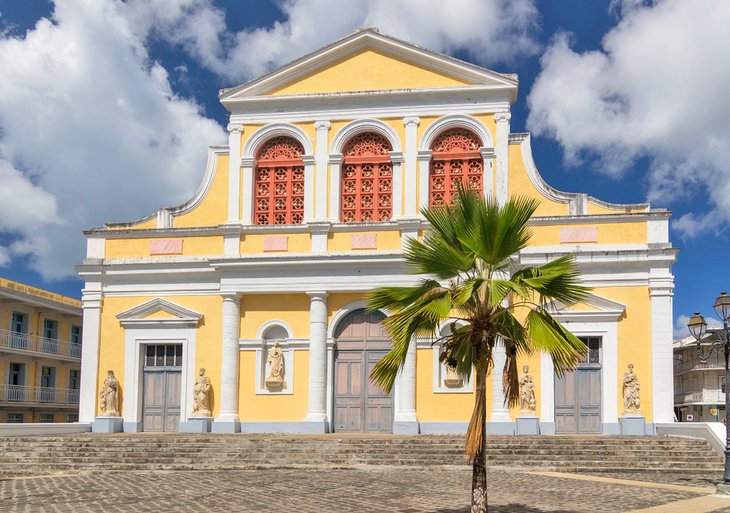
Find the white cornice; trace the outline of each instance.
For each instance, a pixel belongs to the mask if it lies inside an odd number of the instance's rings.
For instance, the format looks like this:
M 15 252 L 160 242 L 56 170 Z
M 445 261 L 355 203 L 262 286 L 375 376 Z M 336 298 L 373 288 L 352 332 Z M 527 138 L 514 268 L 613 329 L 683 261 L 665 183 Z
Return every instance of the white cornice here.
M 168 326 L 184 326 L 197 327 L 204 315 L 176 304 L 167 300 L 160 298 L 156 298 L 142 304 L 122 312 L 116 316 L 119 320 L 121 325 L 125 327 L 137 327 L 153 325 Z M 164 312 L 172 316 L 171 318 L 149 318 L 148 316 L 158 312 Z

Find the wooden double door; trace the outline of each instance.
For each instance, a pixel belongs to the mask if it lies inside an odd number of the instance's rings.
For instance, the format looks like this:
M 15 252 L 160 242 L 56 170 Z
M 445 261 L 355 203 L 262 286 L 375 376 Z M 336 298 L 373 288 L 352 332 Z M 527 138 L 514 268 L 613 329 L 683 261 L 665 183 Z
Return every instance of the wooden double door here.
M 381 322 L 385 316 L 378 312 L 368 313 L 363 310 L 356 310 L 344 318 L 336 331 L 337 348 L 335 353 L 334 386 L 334 431 L 339 432 L 392 432 L 393 414 L 393 397 L 371 381 L 369 377 L 373 368 L 388 351 L 390 347 L 390 340 Z
M 555 421 L 556 433 L 566 433 L 595 434 L 601 432 L 601 364 L 586 364 L 580 366 L 574 371 L 565 373 L 562 377 L 555 376 Z
M 175 344 L 147 345 L 143 373 L 143 431 L 148 432 L 177 432 L 179 428 L 181 409 L 182 346 Z

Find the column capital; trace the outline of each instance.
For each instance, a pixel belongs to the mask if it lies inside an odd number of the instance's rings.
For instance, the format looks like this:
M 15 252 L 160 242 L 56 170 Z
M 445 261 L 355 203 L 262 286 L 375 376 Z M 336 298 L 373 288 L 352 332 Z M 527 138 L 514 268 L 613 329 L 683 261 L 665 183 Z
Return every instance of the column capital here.
M 238 132 L 239 134 L 243 132 L 244 130 L 243 126 L 244 125 L 240 124 L 231 123 L 227 125 L 227 131 L 230 133 Z
M 255 159 L 250 157 L 244 157 L 242 158 L 241 159 L 241 166 L 244 167 L 252 168 L 253 167 L 255 163 Z
M 331 126 L 331 122 L 324 120 L 319 120 L 314 123 L 315 129 L 316 130 L 318 131 L 329 130 Z
M 389 153 L 391 160 L 394 164 L 400 164 L 403 162 L 404 158 L 403 152 L 393 151 L 389 152 Z
M 221 292 L 221 294 L 220 294 L 224 301 L 240 301 L 243 295 L 241 292 Z
M 306 291 L 307 295 L 309 295 L 311 300 L 314 301 L 318 300 L 320 301 L 324 301 L 328 297 L 328 293 L 325 291 Z
M 330 154 L 329 157 L 329 164 L 341 164 L 343 160 L 343 154 Z
M 511 113 L 509 112 L 498 112 L 494 114 L 494 118 L 496 122 L 500 123 L 501 122 L 509 122 L 511 118 Z
M 413 116 L 411 117 L 406 117 L 402 120 L 405 126 L 418 126 L 420 123 L 420 118 L 418 117 Z
M 419 150 L 417 154 L 417 160 L 420 161 L 427 161 L 431 159 L 432 155 L 432 150 Z
M 310 165 L 315 165 L 316 160 L 314 155 L 302 155 L 302 159 L 303 163 L 305 166 Z
M 480 153 L 483 159 L 494 158 L 496 154 L 494 148 L 487 147 L 484 147 L 480 148 Z

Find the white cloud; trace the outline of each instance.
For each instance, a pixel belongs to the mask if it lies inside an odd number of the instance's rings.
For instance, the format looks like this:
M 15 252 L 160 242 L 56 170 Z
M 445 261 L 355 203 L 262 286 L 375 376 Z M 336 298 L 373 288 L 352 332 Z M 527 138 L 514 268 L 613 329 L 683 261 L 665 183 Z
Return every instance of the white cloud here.
M 533 35 L 537 28 L 538 13 L 533 0 L 453 0 L 449 2 L 413 0 L 285 0 L 278 3 L 285 19 L 270 26 L 238 32 L 230 32 L 226 27 L 225 11 L 214 6 L 210 0 L 131 0 L 126 4 L 127 14 L 140 34 L 150 33 L 167 41 L 182 46 L 212 71 L 231 81 L 239 81 L 257 76 L 345 35 L 359 27 L 377 26 L 382 32 L 437 50 L 446 52 L 467 51 L 475 61 L 482 63 L 504 62 L 519 56 L 536 53 L 538 46 Z
M 204 169 L 207 145 L 226 141 L 221 127 L 204 116 L 195 102 L 175 96 L 171 90 L 166 70 L 149 59 L 146 49 L 123 12 L 123 4 L 112 0 L 57 0 L 52 21 L 44 18 L 22 38 L 0 37 L 0 191 L 0 229 L 12 242 L 0 250 L 0 265 L 9 263 L 9 257 L 25 255 L 45 278 L 58 278 L 74 274 L 73 266 L 83 258 L 84 246 L 82 230 L 108 221 L 135 219 L 162 206 L 179 203 L 192 196 Z
M 572 51 L 569 34 L 558 35 L 541 59 L 542 69 L 528 98 L 530 109 L 528 127 L 537 134 L 554 138 L 562 145 L 567 163 L 577 166 L 585 156 L 598 156 L 602 171 L 618 176 L 640 158 L 648 157 L 650 164 L 648 200 L 667 202 L 693 199 L 699 212 L 680 218 L 674 226 L 688 237 L 705 230 L 705 222 L 719 220 L 726 224 L 730 218 L 730 132 L 727 121 L 730 117 L 730 68 L 722 59 L 722 49 L 730 47 L 730 3 L 725 0 L 707 0 L 700 3 L 681 0 L 661 0 L 651 3 L 635 0 L 613 1 L 613 8 L 622 15 L 619 23 L 604 36 L 601 50 L 579 53 Z

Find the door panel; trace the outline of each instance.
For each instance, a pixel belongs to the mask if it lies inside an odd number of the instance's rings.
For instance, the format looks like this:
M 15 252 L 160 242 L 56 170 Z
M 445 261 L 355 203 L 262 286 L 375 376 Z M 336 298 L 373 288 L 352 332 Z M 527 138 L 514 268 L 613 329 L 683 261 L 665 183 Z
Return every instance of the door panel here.
M 181 409 L 180 402 L 181 371 L 174 371 L 164 370 L 160 371 L 144 371 L 143 388 L 143 430 L 151 432 L 173 432 L 178 430 Z
M 580 366 L 576 371 L 566 373 L 561 377 L 555 377 L 555 421 L 556 433 L 601 433 L 601 384 L 600 377 L 601 369 L 599 365 Z

